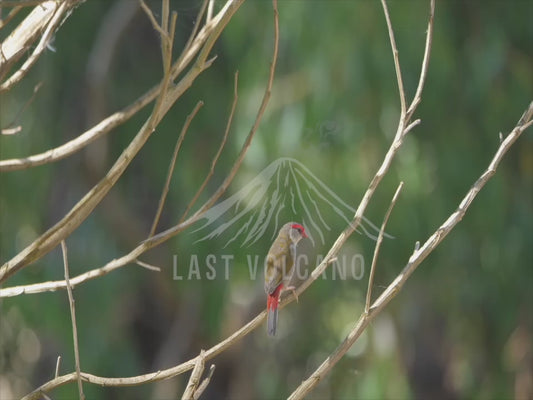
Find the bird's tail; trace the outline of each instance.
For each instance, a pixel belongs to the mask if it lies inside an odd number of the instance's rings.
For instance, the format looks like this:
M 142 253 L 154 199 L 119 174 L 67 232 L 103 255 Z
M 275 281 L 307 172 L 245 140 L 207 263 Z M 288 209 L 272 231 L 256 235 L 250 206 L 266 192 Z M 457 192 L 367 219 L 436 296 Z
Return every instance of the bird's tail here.
M 267 296 L 267 331 L 269 336 L 275 336 L 278 318 L 278 309 L 280 293 L 283 286 L 281 283 L 272 293 Z

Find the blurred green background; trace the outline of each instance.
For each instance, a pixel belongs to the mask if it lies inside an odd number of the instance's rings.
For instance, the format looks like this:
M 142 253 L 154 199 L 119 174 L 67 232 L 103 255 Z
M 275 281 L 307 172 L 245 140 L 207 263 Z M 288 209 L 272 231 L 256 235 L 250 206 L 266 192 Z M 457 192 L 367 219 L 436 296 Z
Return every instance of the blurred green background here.
M 461 222 L 409 280 L 403 290 L 309 397 L 313 399 L 529 399 L 533 397 L 533 249 L 533 139 L 530 128 L 507 154 L 493 179 L 487 184 Z M 499 144 L 499 132 L 508 133 L 533 99 L 533 3 L 529 1 L 437 1 L 432 55 L 422 102 L 415 116 L 423 121 L 409 135 L 365 215 L 379 226 L 399 181 L 406 183 L 386 229 L 395 239 L 384 240 L 373 291 L 376 297 L 403 268 L 417 241 L 424 241 L 455 209 L 468 189 L 487 167 Z M 280 52 L 272 97 L 262 123 L 239 172 L 221 201 L 239 192 L 267 166 L 284 156 L 297 159 L 346 203 L 355 209 L 395 134 L 400 105 L 384 14 L 378 1 L 287 1 L 280 2 Z M 271 243 L 270 234 L 248 247 L 226 246 L 227 236 L 196 242 L 198 224 L 140 258 L 163 269 L 159 274 L 133 264 L 74 289 L 82 370 L 99 376 L 116 377 L 137 375 L 180 364 L 222 340 L 265 308 L 261 274 L 251 280 L 246 257 L 251 254 L 265 255 Z M 148 234 L 162 189 L 172 151 L 183 122 L 199 99 L 206 103 L 192 123 L 178 159 L 159 230 L 175 225 L 203 180 L 222 137 L 232 99 L 234 72 L 239 71 L 239 101 L 230 137 L 213 176 L 197 205 L 201 205 L 225 178 L 253 122 L 266 84 L 273 43 L 272 3 L 258 0 L 243 4 L 212 51 L 218 58 L 171 110 L 116 185 L 88 219 L 67 239 L 71 278 L 130 252 Z M 1 127 L 9 123 L 30 97 L 36 83 L 44 85 L 21 117 L 22 133 L 0 138 L 0 159 L 22 157 L 48 150 L 76 137 L 108 115 L 129 104 L 161 79 L 159 39 L 136 1 L 89 0 L 74 11 L 55 36 L 54 51 L 46 51 L 26 78 L 0 100 Z M 362 259 L 363 279 L 334 279 L 330 271 L 280 314 L 278 337 L 270 339 L 262 327 L 211 361 L 217 367 L 204 399 L 284 399 L 336 348 L 362 311 L 374 242 L 365 235 L 354 234 L 340 253 Z M 62 217 L 103 176 L 149 115 L 151 106 L 79 153 L 56 163 L 0 175 L 0 248 L 2 263 L 11 258 Z M 57 355 L 62 356 L 61 375 L 74 370 L 71 324 L 66 291 L 3 298 L 0 303 L 0 392 L 4 398 L 18 398 L 53 377 Z M 390 1 L 390 8 L 408 100 L 415 94 L 423 52 L 429 1 Z M 84 383 L 87 398 L 172 399 L 182 395 L 189 373 L 163 382 L 128 388 L 104 388 Z M 3 287 L 63 279 L 62 251 L 58 248 L 14 276 Z M 170 7 L 178 12 L 176 55 L 191 31 L 200 3 L 196 1 L 173 1 Z M 324 206 L 329 229 L 323 229 L 324 242 L 302 243 L 300 250 L 314 260 L 314 254 L 324 254 L 346 224 Z M 71 383 L 50 393 L 55 400 L 77 397 L 77 386 Z M 187 279 L 191 255 L 198 255 L 200 279 Z M 216 280 L 207 279 L 206 256 L 215 255 Z M 178 255 L 181 279 L 173 280 L 173 255 Z M 25 13 L 0 32 L 2 41 Z M 223 255 L 233 255 L 227 280 Z M 160 2 L 147 3 L 160 17 Z

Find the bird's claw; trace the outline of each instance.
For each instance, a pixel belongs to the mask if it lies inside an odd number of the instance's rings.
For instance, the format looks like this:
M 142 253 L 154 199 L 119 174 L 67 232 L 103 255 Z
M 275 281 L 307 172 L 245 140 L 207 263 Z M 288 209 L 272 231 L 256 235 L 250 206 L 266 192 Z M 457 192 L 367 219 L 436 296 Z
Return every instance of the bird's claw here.
M 297 303 L 299 302 L 298 297 L 298 296 L 295 290 L 297 288 L 294 286 L 290 286 L 286 287 L 286 290 L 291 291 L 297 302 Z

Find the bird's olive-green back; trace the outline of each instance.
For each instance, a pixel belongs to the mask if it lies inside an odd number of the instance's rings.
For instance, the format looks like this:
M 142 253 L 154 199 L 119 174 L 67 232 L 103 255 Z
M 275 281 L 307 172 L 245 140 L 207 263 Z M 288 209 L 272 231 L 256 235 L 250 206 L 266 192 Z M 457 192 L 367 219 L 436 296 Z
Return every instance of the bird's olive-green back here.
M 289 237 L 288 229 L 282 229 L 273 243 L 267 255 L 266 261 L 265 282 L 265 291 L 270 295 L 284 279 L 291 276 L 294 265 L 294 252 L 291 248 L 293 245 Z

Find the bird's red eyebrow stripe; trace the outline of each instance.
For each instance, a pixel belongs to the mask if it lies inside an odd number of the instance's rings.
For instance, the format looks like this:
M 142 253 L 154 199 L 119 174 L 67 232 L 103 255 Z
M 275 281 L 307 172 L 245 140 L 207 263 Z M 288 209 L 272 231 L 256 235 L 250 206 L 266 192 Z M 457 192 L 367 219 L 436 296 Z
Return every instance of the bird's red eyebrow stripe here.
M 293 224 L 291 227 L 295 229 L 302 229 L 300 230 L 305 231 L 304 227 L 302 225 L 298 224 Z

